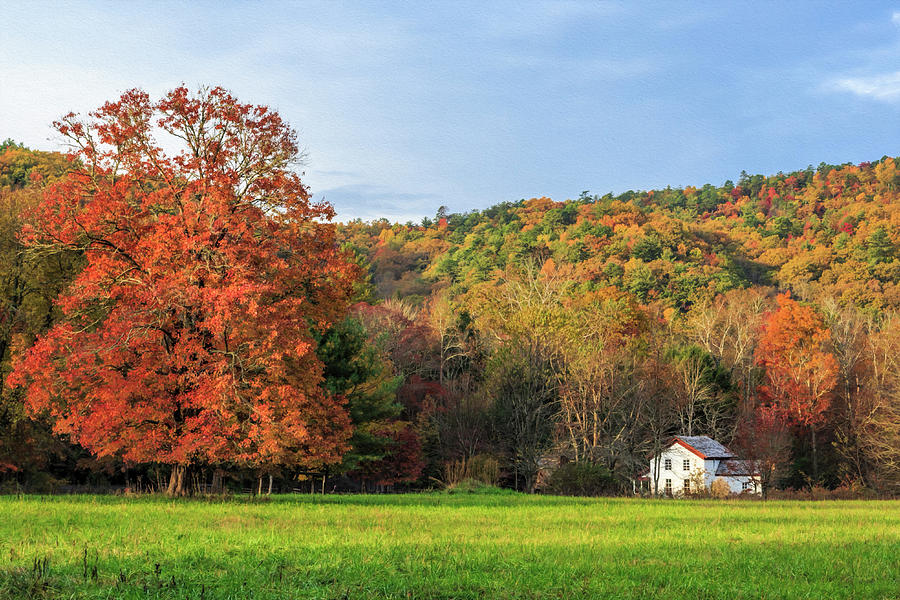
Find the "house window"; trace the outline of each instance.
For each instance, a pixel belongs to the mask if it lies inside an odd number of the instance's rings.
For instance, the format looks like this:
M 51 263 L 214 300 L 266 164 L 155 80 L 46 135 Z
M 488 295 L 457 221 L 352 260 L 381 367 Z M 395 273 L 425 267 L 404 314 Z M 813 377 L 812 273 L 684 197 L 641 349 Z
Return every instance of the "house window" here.
M 683 459 L 683 470 L 686 471 L 690 471 L 690 461 L 689 459 L 685 459 L 684 461 Z
M 664 490 L 667 495 L 671 495 L 672 493 L 672 480 L 668 478 L 666 479 L 665 480 L 665 486 Z
M 690 492 L 690 479 L 684 479 L 684 484 L 683 489 L 685 494 L 689 494 Z
M 749 490 L 752 488 L 752 484 L 750 482 L 746 481 L 742 483 L 742 490 L 747 491 L 745 490 Z
M 668 458 L 664 460 L 664 469 L 667 470 L 671 470 L 672 466 L 672 460 Z

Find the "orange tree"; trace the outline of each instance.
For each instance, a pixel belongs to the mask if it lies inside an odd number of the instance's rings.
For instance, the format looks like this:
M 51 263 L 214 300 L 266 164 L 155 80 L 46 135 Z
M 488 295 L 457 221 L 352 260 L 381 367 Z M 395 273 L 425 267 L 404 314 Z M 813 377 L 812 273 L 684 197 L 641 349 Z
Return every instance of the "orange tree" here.
M 154 102 L 141 90 L 132 90 L 83 118 L 71 113 L 54 125 L 70 141 L 77 168 L 64 180 L 48 188 L 23 238 L 33 252 L 81 251 L 86 266 L 56 302 L 64 317 L 16 362 L 12 381 L 26 388 L 26 403 L 31 412 L 51 415 L 56 429 L 100 456 L 115 454 L 127 462 L 172 464 L 169 494 L 184 492 L 184 472 L 191 464 L 228 462 L 248 466 L 293 465 L 316 466 L 341 460 L 351 425 L 342 399 L 322 389 L 322 364 L 315 354 L 315 335 L 344 316 L 357 270 L 335 244 L 331 206 L 314 203 L 293 167 L 299 158 L 296 135 L 277 114 L 263 106 L 243 105 L 220 87 L 192 94 L 182 86 Z
M 803 305 L 790 298 L 790 294 L 783 294 L 777 298 L 778 308 L 768 315 L 755 355 L 756 364 L 765 369 L 765 379 L 758 389 L 761 398 L 788 420 L 798 426 L 808 428 L 810 432 L 813 469 L 813 478 L 818 480 L 818 467 L 816 443 L 816 430 L 823 422 L 837 382 L 838 364 L 828 347 L 831 338 L 829 330 L 820 316 L 812 307 Z

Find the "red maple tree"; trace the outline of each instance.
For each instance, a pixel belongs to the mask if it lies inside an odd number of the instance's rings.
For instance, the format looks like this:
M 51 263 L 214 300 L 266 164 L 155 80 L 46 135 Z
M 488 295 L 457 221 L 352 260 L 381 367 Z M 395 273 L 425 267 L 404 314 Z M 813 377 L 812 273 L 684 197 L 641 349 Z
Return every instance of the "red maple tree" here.
M 312 330 L 323 329 L 345 314 L 357 268 L 336 248 L 331 206 L 314 202 L 293 168 L 299 156 L 295 132 L 268 107 L 242 104 L 220 87 L 192 93 L 181 86 L 154 103 L 144 91 L 131 90 L 82 119 L 72 112 L 54 125 L 70 142 L 79 166 L 66 180 L 49 187 L 24 236 L 30 248 L 48 252 L 74 248 L 83 252 L 85 267 L 57 303 L 64 317 L 16 362 L 12 381 L 27 388 L 27 407 L 34 413 L 50 413 L 56 428 L 98 455 L 116 455 L 129 462 L 173 464 L 169 493 L 181 493 L 185 467 L 197 462 L 254 465 L 289 464 L 317 465 L 340 460 L 351 425 L 341 398 L 327 395 L 320 387 L 322 366 L 315 354 Z
M 761 404 L 739 420 L 736 435 L 731 447 L 737 449 L 743 458 L 752 461 L 761 487 L 763 498 L 767 498 L 769 492 L 774 486 L 779 473 L 790 458 L 791 431 L 783 415 L 772 404 Z
M 778 308 L 767 317 L 755 356 L 756 364 L 765 368 L 765 382 L 758 388 L 761 398 L 791 423 L 810 430 L 814 479 L 818 477 L 818 468 L 816 446 L 816 430 L 823 421 L 837 383 L 838 365 L 836 359 L 828 350 L 830 331 L 813 307 L 802 305 L 791 298 L 788 293 L 777 297 Z

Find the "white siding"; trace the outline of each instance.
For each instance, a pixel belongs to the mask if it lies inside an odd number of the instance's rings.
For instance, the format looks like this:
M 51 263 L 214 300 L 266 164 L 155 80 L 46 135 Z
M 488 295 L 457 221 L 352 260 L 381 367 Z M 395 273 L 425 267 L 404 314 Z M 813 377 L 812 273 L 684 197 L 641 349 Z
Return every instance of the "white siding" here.
M 731 492 L 738 495 L 744 491 L 743 484 L 746 483 L 751 484 L 747 493 L 761 494 L 761 487 L 754 477 L 747 475 L 734 475 L 730 476 L 719 476 L 718 479 L 724 480 L 728 485 Z
M 651 459 L 649 476 L 651 494 L 656 492 L 656 482 L 658 476 L 658 488 L 660 494 L 664 493 L 666 479 L 672 479 L 672 490 L 674 495 L 681 495 L 683 492 L 684 480 L 691 478 L 692 473 L 704 466 L 702 459 L 679 444 L 675 444 L 662 452 L 659 462 L 659 475 L 656 471 L 656 461 Z M 684 460 L 689 460 L 690 470 L 684 471 Z M 671 460 L 671 468 L 666 470 L 666 459 Z
M 706 488 L 709 488 L 716 477 L 715 474 L 721 461 L 718 459 L 707 459 L 704 461 L 705 477 L 704 476 Z

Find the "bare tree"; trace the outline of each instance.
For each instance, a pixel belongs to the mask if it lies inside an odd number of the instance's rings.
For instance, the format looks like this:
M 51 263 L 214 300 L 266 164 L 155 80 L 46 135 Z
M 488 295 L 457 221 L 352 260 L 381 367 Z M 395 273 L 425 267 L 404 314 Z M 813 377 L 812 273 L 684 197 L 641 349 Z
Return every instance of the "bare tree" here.
M 434 418 L 438 424 L 438 430 L 444 456 L 467 460 L 489 448 L 490 429 L 489 425 L 490 403 L 490 396 L 469 373 L 465 373 L 454 379 L 448 380 L 444 385 L 447 395 L 446 406 L 444 410 L 436 412 Z
M 445 380 L 450 379 L 459 374 L 464 367 L 465 361 L 469 354 L 469 350 L 467 342 L 468 332 L 460 326 L 459 313 L 446 294 L 438 292 L 434 295 L 427 305 L 425 316 L 434 333 L 437 340 L 439 353 L 438 380 L 441 385 L 445 385 Z
M 865 380 L 872 376 L 871 369 L 874 365 L 867 359 L 867 341 L 870 326 L 878 327 L 875 322 L 865 318 L 856 307 L 839 305 L 834 299 L 829 298 L 821 303 L 823 313 L 831 333 L 831 351 L 838 364 L 838 379 L 835 408 L 839 419 L 835 432 L 837 454 L 843 459 L 844 465 L 845 475 L 868 483 L 868 476 L 863 448 L 864 441 L 860 437 L 860 419 L 867 403 Z
M 580 314 L 575 327 L 570 330 L 560 349 L 563 367 L 558 374 L 560 382 L 558 418 L 564 433 L 565 445 L 570 447 L 576 461 L 602 462 L 612 473 L 622 468 L 631 470 L 631 463 L 627 439 L 633 430 L 635 422 L 633 400 L 636 384 L 634 376 L 634 361 L 628 347 L 634 335 L 627 332 L 626 315 L 615 306 L 596 310 L 587 310 Z
M 764 499 L 768 497 L 768 493 L 774 486 L 790 457 L 792 436 L 789 426 L 777 412 L 770 407 L 760 406 L 751 414 L 745 415 L 738 424 L 736 437 L 731 445 L 743 458 L 752 462 L 755 466 L 755 477 L 760 484 Z
M 486 332 L 497 348 L 488 366 L 486 389 L 494 400 L 495 420 L 510 456 L 516 481 L 522 476 L 526 490 L 533 492 L 540 458 L 550 445 L 560 369 L 559 339 L 571 321 L 563 303 L 564 294 L 570 282 L 554 271 L 538 271 L 534 265 L 527 265 L 522 271 L 508 273 L 485 299 L 486 308 L 483 321 Z
M 670 364 L 663 357 L 663 340 L 658 339 L 662 336 L 651 336 L 651 345 L 643 361 L 634 400 L 641 408 L 648 447 L 653 457 L 655 476 L 652 483 L 654 495 L 659 495 L 659 480 L 661 457 L 662 452 L 676 431 L 680 420 L 677 408 L 677 402 L 672 389 L 672 373 Z
M 517 487 L 521 477 L 525 491 L 530 493 L 534 491 L 541 458 L 552 443 L 553 415 L 556 391 L 556 378 L 552 368 L 552 349 L 532 340 L 517 340 L 497 354 L 489 376 L 489 388 L 494 398 L 495 422 L 499 429 L 499 437 L 509 451 Z
M 866 351 L 871 362 L 871 377 L 867 393 L 857 409 L 855 426 L 859 436 L 864 442 L 861 446 L 861 451 L 871 468 L 870 482 L 876 487 L 896 494 L 900 489 L 900 314 L 890 313 L 874 326 L 868 340 Z
M 676 409 L 681 423 L 681 430 L 685 435 L 694 436 L 694 425 L 703 406 L 709 402 L 713 396 L 713 389 L 708 380 L 707 366 L 704 364 L 703 357 L 689 352 L 675 362 L 674 369 L 677 380 L 675 390 L 678 400 Z
M 756 390 L 761 380 L 761 372 L 753 360 L 765 313 L 770 308 L 770 300 L 765 292 L 754 289 L 736 289 L 719 296 L 709 303 L 695 308 L 689 316 L 688 327 L 691 337 L 716 359 L 730 373 L 732 381 L 738 384 L 740 396 L 739 410 L 741 418 L 751 418 L 757 404 Z

